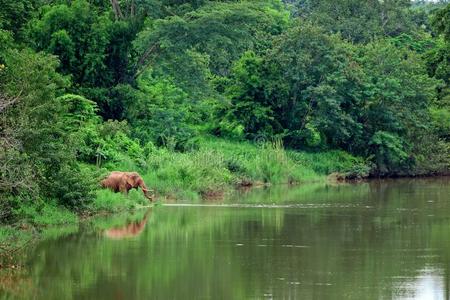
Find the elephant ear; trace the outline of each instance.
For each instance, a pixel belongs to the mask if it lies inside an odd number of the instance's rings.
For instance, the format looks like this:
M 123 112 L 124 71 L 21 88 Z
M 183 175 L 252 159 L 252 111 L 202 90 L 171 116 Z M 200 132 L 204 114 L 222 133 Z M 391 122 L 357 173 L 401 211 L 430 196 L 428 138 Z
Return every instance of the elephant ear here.
M 133 176 L 134 175 L 127 175 L 125 179 L 127 184 L 127 185 L 132 186 L 134 186 L 134 182 L 135 180 Z
M 135 174 L 129 174 L 131 175 L 127 176 L 127 183 L 133 187 L 136 187 L 137 185 L 137 183 L 139 179 L 139 175 Z

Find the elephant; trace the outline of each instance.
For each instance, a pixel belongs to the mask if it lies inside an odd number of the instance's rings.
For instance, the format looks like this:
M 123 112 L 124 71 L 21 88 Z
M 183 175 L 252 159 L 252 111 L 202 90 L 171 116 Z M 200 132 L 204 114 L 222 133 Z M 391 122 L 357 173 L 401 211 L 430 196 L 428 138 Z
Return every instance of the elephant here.
M 106 178 L 101 181 L 101 187 L 110 189 L 115 192 L 120 192 L 128 194 L 129 190 L 134 188 L 136 189 L 141 188 L 144 194 L 144 196 L 152 202 L 153 200 L 153 195 L 150 195 L 150 191 L 145 184 L 141 176 L 136 172 L 130 172 L 112 171 Z

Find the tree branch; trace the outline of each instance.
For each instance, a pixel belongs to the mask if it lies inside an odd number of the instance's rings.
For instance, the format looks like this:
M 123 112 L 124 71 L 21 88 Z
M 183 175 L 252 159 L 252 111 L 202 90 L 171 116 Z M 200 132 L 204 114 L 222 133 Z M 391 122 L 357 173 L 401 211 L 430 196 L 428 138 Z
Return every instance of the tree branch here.
M 121 11 L 120 6 L 117 0 L 110 0 L 112 6 L 113 12 L 114 12 L 116 21 L 121 20 L 119 19 L 124 19 L 124 17 Z
M 3 112 L 5 109 L 14 104 L 19 100 L 22 93 L 22 89 L 17 96 L 13 98 L 0 94 L 0 112 Z
M 134 69 L 134 78 L 136 78 L 151 64 L 153 60 L 150 60 L 146 63 L 151 54 L 155 53 L 159 48 L 159 43 L 155 43 L 145 51 L 136 64 L 135 68 Z

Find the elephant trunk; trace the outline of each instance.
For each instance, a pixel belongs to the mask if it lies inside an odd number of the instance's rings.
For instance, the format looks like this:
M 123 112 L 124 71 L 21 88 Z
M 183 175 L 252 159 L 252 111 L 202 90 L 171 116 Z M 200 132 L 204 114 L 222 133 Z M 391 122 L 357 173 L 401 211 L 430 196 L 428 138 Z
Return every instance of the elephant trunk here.
M 143 192 L 145 197 L 151 201 L 153 201 L 153 194 L 150 193 L 151 189 L 150 191 L 145 185 L 144 183 L 141 187 L 141 188 Z

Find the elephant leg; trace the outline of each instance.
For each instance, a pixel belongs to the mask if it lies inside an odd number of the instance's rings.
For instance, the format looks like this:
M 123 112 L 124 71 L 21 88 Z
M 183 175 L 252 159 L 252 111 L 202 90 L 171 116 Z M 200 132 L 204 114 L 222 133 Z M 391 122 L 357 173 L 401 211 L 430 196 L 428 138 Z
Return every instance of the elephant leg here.
M 127 195 L 132 188 L 133 190 L 133 187 L 129 184 L 127 182 L 125 189 L 126 189 L 126 193 Z
M 118 188 L 119 191 L 125 194 L 128 194 L 128 190 L 126 184 L 121 183 Z

